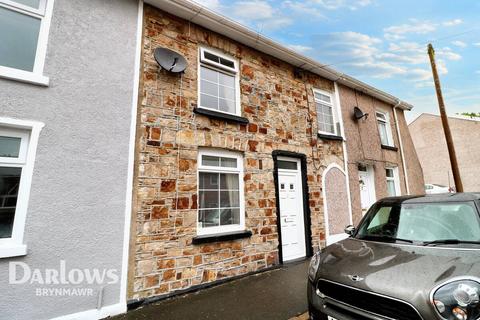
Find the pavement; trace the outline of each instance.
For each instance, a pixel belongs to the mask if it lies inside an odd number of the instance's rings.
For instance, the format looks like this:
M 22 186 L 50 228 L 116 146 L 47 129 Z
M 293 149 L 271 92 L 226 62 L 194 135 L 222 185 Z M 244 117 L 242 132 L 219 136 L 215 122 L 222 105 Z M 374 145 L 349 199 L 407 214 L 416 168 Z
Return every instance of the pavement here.
M 309 320 L 309 317 L 308 312 L 305 312 L 305 313 L 295 317 L 294 317 L 289 320 Z
M 170 320 L 187 320 L 192 319 L 201 320 L 206 319 L 211 320 L 222 319 L 234 320 L 238 319 L 247 320 L 254 320 L 258 319 L 267 320 L 299 319 L 307 319 L 305 313 L 308 309 L 306 292 L 307 280 L 307 271 L 309 260 L 299 262 L 284 264 L 281 268 L 264 272 L 229 282 L 217 286 L 150 304 L 111 319 L 118 320 L 142 320 L 147 319 Z

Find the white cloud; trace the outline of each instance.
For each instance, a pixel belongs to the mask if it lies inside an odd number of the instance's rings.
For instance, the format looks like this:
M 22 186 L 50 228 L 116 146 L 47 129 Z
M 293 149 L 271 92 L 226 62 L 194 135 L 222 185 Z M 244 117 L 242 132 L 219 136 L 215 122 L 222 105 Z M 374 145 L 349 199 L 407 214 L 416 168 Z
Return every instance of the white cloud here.
M 356 10 L 360 8 L 365 7 L 371 4 L 373 0 L 286 0 L 277 2 L 281 2 L 280 7 L 284 10 L 290 15 L 296 15 L 300 17 L 298 18 L 304 19 L 305 17 L 318 19 L 319 18 L 324 19 L 328 19 L 328 12 L 325 10 L 340 10 L 338 9 Z
M 444 47 L 437 50 L 436 51 L 436 55 L 439 57 L 444 58 L 448 60 L 456 61 L 461 60 L 462 56 L 460 54 L 453 52 L 454 51 L 450 48 L 448 47 Z
M 423 21 L 411 20 L 411 23 L 393 26 L 388 27 L 383 29 L 385 38 L 392 41 L 402 39 L 408 34 L 425 34 L 430 33 L 436 30 L 436 25 L 428 21 Z
M 438 59 L 436 62 L 437 70 L 439 74 L 439 75 L 443 75 L 448 73 L 448 69 L 447 69 L 445 61 L 441 59 Z
M 386 53 L 385 59 L 393 63 L 397 63 L 403 66 L 406 70 L 404 77 L 408 80 L 413 81 L 415 87 L 421 88 L 433 85 L 432 74 L 429 59 L 427 53 L 426 46 L 415 42 L 401 42 L 399 43 L 390 43 L 389 48 L 390 51 Z M 442 75 L 449 73 L 447 69 L 443 54 L 437 54 L 438 57 L 437 62 L 437 69 L 439 74 Z
M 433 86 L 430 64 L 428 58 L 426 45 L 410 39 L 423 38 L 417 36 L 433 33 L 438 30 L 463 23 L 462 19 L 453 19 L 446 21 L 434 21 L 411 19 L 402 24 L 388 26 L 383 29 L 383 38 L 373 36 L 352 31 L 340 32 L 312 36 L 312 42 L 287 44 L 289 48 L 300 53 L 308 54 L 317 58 L 324 63 L 330 64 L 339 69 L 345 69 L 354 76 L 386 79 L 393 78 L 403 81 L 408 81 L 413 87 Z M 218 10 L 243 24 L 248 25 L 259 31 L 283 28 L 294 23 L 298 19 L 329 19 L 329 10 L 354 10 L 371 5 L 374 0 L 282 0 L 278 1 L 266 0 L 196 0 L 210 8 Z M 448 74 L 447 64 L 453 61 L 462 60 L 462 56 L 455 51 L 468 45 L 464 41 L 451 41 L 452 47 L 436 47 L 437 66 L 440 75 Z M 480 47 L 480 42 L 473 44 Z M 302 34 L 293 37 L 301 38 Z
M 387 40 L 392 41 L 396 41 L 404 39 L 405 37 L 401 35 L 395 34 L 384 34 L 384 38 Z
M 280 9 L 272 6 L 268 1 L 262 0 L 247 0 L 233 1 L 211 0 L 194 0 L 198 3 L 210 9 L 221 13 L 232 18 L 240 23 L 251 27 L 261 32 L 264 30 L 272 30 L 288 26 L 293 23 L 293 19 L 284 14 Z
M 426 48 L 425 46 L 415 42 L 410 42 L 402 41 L 404 42 L 392 43 L 389 44 L 388 52 L 384 54 L 384 58 L 401 63 L 416 64 L 428 64 L 428 58 Z
M 476 87 L 468 87 L 460 89 L 454 89 L 451 87 L 444 87 L 443 90 L 445 102 L 448 114 L 452 115 L 463 112 L 470 112 L 480 110 L 480 106 L 477 101 L 480 101 L 480 96 Z M 437 98 L 434 92 L 434 90 L 431 90 L 432 94 L 423 95 L 413 91 L 405 96 L 405 99 L 414 105 L 413 112 L 405 113 L 409 121 L 413 120 L 415 116 L 415 112 L 418 114 L 423 112 L 432 113 L 438 113 L 438 107 Z M 432 82 L 431 87 L 433 89 L 434 84 Z
M 305 17 L 306 16 L 310 16 L 316 18 L 320 18 L 324 19 L 325 17 L 321 9 L 316 7 L 311 4 L 306 2 L 296 1 L 284 1 L 282 4 L 282 8 L 289 11 L 291 13 Z
M 359 46 L 368 45 L 378 44 L 382 42 L 382 40 L 381 39 L 364 34 L 352 31 L 348 31 L 346 32 L 342 32 L 332 33 L 331 36 L 332 40 L 337 43 L 346 43 L 355 45 Z M 352 43 L 352 42 L 356 42 L 357 43 Z
M 477 42 L 472 44 L 475 45 L 473 46 L 480 47 L 480 42 Z
M 268 2 L 264 1 L 237 1 L 233 7 L 233 14 L 237 17 L 244 19 L 253 20 L 263 20 L 267 19 L 272 18 L 274 14 L 274 10 L 272 6 Z
M 310 1 L 312 4 L 316 4 L 326 9 L 331 10 L 335 10 L 345 8 L 351 10 L 356 10 L 362 7 L 365 7 L 371 4 L 373 2 L 370 0 L 316 0 L 312 0 Z
M 476 74 L 480 74 L 480 70 L 476 70 L 475 72 Z
M 313 48 L 308 46 L 300 45 L 291 44 L 286 46 L 289 47 L 289 48 L 300 53 L 305 53 L 312 50 Z
M 451 42 L 451 43 L 456 46 L 459 47 L 463 48 L 467 47 L 467 44 L 465 42 L 458 40 L 454 41 Z
M 287 17 L 280 16 L 274 17 L 261 21 L 261 29 L 264 30 L 271 30 L 280 29 L 290 25 L 293 23 L 293 20 Z
M 426 45 L 418 42 L 407 41 L 391 42 L 386 43 L 380 39 L 368 35 L 350 31 L 317 36 L 312 39 L 314 53 L 318 52 L 320 61 L 330 62 L 336 68 L 345 69 L 354 76 L 361 77 L 368 77 L 384 79 L 393 78 L 410 82 L 412 86 L 421 88 L 433 85 L 432 75 Z M 462 59 L 460 55 L 447 46 L 436 50 L 438 73 L 443 75 L 448 73 L 447 62 Z
M 431 77 L 432 79 L 432 73 L 430 70 L 418 68 L 416 68 L 411 70 L 411 75 L 415 76 L 417 78 L 414 80 L 418 81 L 429 80 Z
M 216 11 L 220 11 L 221 7 L 220 1 L 218 0 L 195 0 L 195 2 L 212 10 Z
M 463 20 L 461 19 L 454 19 L 452 20 L 446 21 L 441 24 L 444 26 L 449 27 L 458 25 L 463 23 Z
M 369 61 L 353 62 L 352 61 L 351 66 L 355 67 L 360 70 L 361 69 L 363 74 L 372 76 L 374 78 L 385 79 L 400 75 L 405 75 L 409 72 L 406 69 L 399 65 L 396 65 L 385 61 L 367 60 Z
M 331 60 L 334 64 L 338 63 L 347 68 L 351 74 L 357 76 L 370 76 L 376 78 L 389 78 L 395 75 L 405 74 L 407 71 L 403 66 L 389 61 L 383 57 L 381 47 L 383 43 L 381 39 L 352 31 L 341 32 L 324 35 L 318 35 L 314 37 L 315 50 L 321 54 L 323 59 Z
M 432 87 L 434 86 L 433 75 L 430 66 L 423 68 L 414 68 L 409 70 L 407 78 L 413 81 L 416 88 Z M 445 61 L 442 59 L 437 59 L 436 62 L 437 70 L 439 75 L 444 75 L 448 73 L 448 69 L 447 69 Z
M 479 94 L 476 86 L 467 87 L 463 87 L 460 89 L 456 89 L 451 86 L 447 87 L 443 87 L 444 98 L 448 114 L 452 115 L 463 112 L 471 112 L 480 110 L 480 106 L 478 102 L 480 99 L 480 94 Z M 438 109 L 437 98 L 433 89 L 431 94 L 421 95 L 413 91 L 404 98 L 415 106 L 413 110 L 418 113 L 425 112 L 432 112 L 438 113 Z M 409 111 L 406 115 L 410 118 L 413 118 Z M 432 82 L 431 86 L 432 90 L 434 85 Z
M 282 28 L 292 24 L 293 20 L 289 17 L 283 14 L 278 8 L 274 8 L 269 2 L 261 0 L 244 0 L 246 1 L 228 2 L 218 5 L 221 9 L 222 13 L 245 25 L 252 27 L 260 32 L 264 30 L 272 30 Z M 213 1 L 215 6 L 215 0 L 202 0 L 205 1 Z

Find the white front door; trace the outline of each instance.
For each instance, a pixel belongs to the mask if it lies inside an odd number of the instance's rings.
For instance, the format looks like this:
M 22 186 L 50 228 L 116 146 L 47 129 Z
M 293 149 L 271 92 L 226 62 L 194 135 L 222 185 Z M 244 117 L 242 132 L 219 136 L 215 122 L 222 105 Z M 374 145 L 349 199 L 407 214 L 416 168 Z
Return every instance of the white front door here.
M 280 201 L 280 212 L 281 240 L 283 261 L 286 261 L 306 257 L 305 230 L 303 203 L 303 190 L 302 186 L 300 161 L 296 159 L 284 158 L 278 158 L 278 186 Z
M 359 179 L 359 185 L 361 201 L 362 212 L 365 213 L 375 201 L 375 188 L 374 183 L 373 168 L 370 166 L 360 164 L 358 165 Z

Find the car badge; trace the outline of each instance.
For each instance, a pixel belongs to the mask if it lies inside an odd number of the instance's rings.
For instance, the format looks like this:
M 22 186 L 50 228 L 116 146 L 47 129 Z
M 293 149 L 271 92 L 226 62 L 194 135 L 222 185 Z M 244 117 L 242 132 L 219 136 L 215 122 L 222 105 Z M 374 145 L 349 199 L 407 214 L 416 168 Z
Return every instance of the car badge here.
M 348 275 L 348 278 L 353 281 L 356 282 L 358 282 L 363 280 L 365 279 L 357 275 Z

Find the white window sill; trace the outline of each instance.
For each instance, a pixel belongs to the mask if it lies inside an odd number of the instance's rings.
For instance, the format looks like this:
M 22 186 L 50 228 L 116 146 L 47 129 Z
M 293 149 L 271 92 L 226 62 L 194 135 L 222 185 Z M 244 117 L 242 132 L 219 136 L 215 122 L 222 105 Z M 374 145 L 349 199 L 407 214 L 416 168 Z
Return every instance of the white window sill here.
M 2 78 L 28 83 L 36 85 L 45 86 L 49 86 L 49 78 L 42 75 L 31 72 L 0 66 L 0 78 Z
M 214 242 L 227 241 L 231 241 L 239 239 L 248 238 L 252 236 L 252 232 L 248 230 L 241 230 L 237 231 L 234 231 L 221 233 L 201 235 L 198 235 L 192 239 L 192 244 L 201 244 Z
M 16 244 L 0 244 L 0 258 L 4 258 L 21 256 L 25 256 L 27 253 L 27 246 L 23 244 L 20 245 Z
M 197 228 L 197 236 L 202 237 L 216 236 L 219 235 L 226 234 L 234 232 L 241 232 L 245 231 L 245 226 L 243 225 L 225 225 L 227 226 L 217 227 L 209 227 L 203 228 L 199 226 Z

